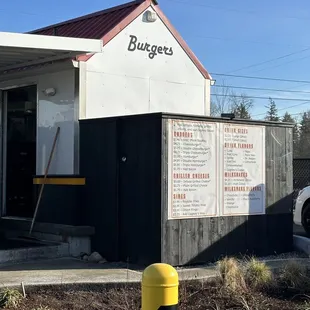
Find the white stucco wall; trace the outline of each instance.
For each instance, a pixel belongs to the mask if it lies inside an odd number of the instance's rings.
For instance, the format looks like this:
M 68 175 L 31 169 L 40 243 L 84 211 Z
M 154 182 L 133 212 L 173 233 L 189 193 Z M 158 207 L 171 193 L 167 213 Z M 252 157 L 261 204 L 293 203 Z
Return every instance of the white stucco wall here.
M 57 127 L 60 126 L 60 133 L 56 149 L 50 169 L 49 174 L 74 174 L 74 151 L 75 135 L 78 132 L 74 132 L 78 110 L 77 102 L 75 100 L 75 73 L 74 68 L 68 70 L 38 75 L 33 75 L 29 71 L 29 76 L 21 79 L 9 80 L 0 83 L 0 88 L 30 84 L 37 84 L 38 90 L 38 103 L 37 126 L 37 157 L 36 174 L 44 174 L 53 142 Z M 58 91 L 54 97 L 46 97 L 42 90 L 53 87 Z
M 38 107 L 37 144 L 37 174 L 44 174 L 53 142 L 57 127 L 60 127 L 59 139 L 54 157 L 49 174 L 74 174 L 74 160 L 75 114 L 78 108 L 75 96 L 74 69 L 42 76 L 38 79 L 39 101 Z M 41 91 L 49 87 L 55 87 L 58 93 L 53 97 L 46 97 Z
M 154 112 L 166 112 L 201 115 L 209 115 L 210 107 L 210 84 L 202 75 L 160 19 L 152 23 L 144 21 L 144 14 L 142 14 L 106 45 L 102 54 L 95 55 L 87 61 L 86 88 L 86 97 L 85 118 L 92 118 L 134 114 Z M 150 44 L 147 48 L 151 50 L 153 45 L 157 45 L 157 55 L 154 56 L 147 51 L 136 50 L 131 52 L 134 48 L 134 42 L 130 46 L 130 41 L 136 39 L 129 36 L 136 36 L 138 42 Z M 171 54 L 172 50 L 174 55 L 166 55 L 163 47 L 167 47 L 166 53 Z

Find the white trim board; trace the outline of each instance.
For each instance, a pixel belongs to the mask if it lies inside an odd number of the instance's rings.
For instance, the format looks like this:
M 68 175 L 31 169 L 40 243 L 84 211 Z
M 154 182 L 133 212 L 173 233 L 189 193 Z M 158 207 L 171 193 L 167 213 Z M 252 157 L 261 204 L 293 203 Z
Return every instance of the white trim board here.
M 50 36 L 27 34 L 0 32 L 0 71 L 4 71 L 37 63 L 44 62 L 50 60 L 56 60 L 68 58 L 83 54 L 94 53 L 101 53 L 103 49 L 103 44 L 102 40 L 86 39 L 66 37 Z

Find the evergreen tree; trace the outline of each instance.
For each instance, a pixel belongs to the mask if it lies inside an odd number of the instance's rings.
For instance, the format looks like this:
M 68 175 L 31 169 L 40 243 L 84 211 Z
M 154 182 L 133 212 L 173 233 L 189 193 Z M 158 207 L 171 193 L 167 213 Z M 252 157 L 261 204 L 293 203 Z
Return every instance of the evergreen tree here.
M 299 135 L 299 157 L 310 158 L 310 111 L 308 111 L 303 114 L 300 124 Z
M 251 110 L 253 106 L 253 100 L 246 95 L 244 94 L 238 95 L 233 94 L 231 98 L 231 112 L 234 113 L 236 118 L 249 119 L 251 119 L 250 109 Z
M 287 112 L 286 111 L 282 119 L 282 122 L 293 123 L 295 124 L 296 123 L 294 118 Z
M 267 106 L 265 107 L 269 110 L 267 110 L 267 114 L 265 118 L 268 121 L 279 121 L 280 119 L 278 115 L 278 109 L 277 109 L 275 101 L 271 98 L 269 98 L 269 102 Z
M 292 123 L 294 124 L 293 131 L 293 157 L 296 158 L 300 157 L 300 134 L 299 125 L 295 119 L 287 112 L 283 115 L 282 122 Z

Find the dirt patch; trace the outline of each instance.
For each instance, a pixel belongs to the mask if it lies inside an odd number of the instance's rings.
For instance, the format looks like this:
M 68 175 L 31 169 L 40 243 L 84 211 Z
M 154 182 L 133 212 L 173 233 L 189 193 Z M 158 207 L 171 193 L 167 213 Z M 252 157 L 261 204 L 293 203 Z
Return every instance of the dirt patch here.
M 18 307 L 19 310 L 34 310 L 42 308 L 48 310 L 80 310 L 84 309 L 93 310 L 105 309 L 114 310 L 131 310 L 140 309 L 141 293 L 139 285 L 134 285 L 119 287 L 112 286 L 108 287 L 100 285 L 77 285 L 75 286 L 66 286 L 50 287 L 32 288 L 27 291 L 27 297 Z M 203 283 L 197 282 L 181 283 L 180 290 L 180 297 L 179 310 L 203 309 L 208 310 L 221 310 L 232 309 L 237 310 L 241 309 L 262 310 L 270 309 L 277 310 L 294 310 L 307 309 L 304 302 L 308 299 L 307 294 L 296 294 L 296 292 L 286 289 L 278 289 L 273 291 L 263 292 L 253 291 L 240 294 L 232 293 L 222 288 L 218 283 L 214 282 Z M 10 307 L 9 310 L 14 310 Z

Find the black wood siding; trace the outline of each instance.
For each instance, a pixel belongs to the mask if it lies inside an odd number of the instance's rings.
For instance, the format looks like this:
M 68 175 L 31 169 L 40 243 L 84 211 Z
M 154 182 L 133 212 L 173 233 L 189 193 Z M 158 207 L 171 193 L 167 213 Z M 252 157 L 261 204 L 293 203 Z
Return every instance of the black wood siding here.
M 93 247 L 109 260 L 120 260 L 146 264 L 152 261 L 160 261 L 160 255 L 161 185 L 161 118 L 145 117 L 136 122 L 136 118 L 122 118 L 89 120 L 80 122 L 80 144 L 81 148 L 80 171 L 86 178 L 86 184 L 83 195 L 84 214 L 82 224 L 95 227 L 95 236 L 93 240 Z
M 265 255 L 286 252 L 292 250 L 293 241 L 292 196 L 293 189 L 292 150 L 292 128 L 281 124 L 271 124 L 257 121 L 257 125 L 266 125 L 266 215 L 240 216 L 220 217 L 196 219 L 167 220 L 168 200 L 167 193 L 168 187 L 167 183 L 168 165 L 164 164 L 162 170 L 162 208 L 163 212 L 162 223 L 162 261 L 176 266 L 181 265 L 201 263 L 208 261 L 214 261 L 226 255 L 248 254 Z M 168 162 L 167 134 L 167 121 L 169 115 L 164 117 L 163 132 L 164 155 L 163 164 Z M 253 121 L 247 122 L 243 120 L 227 121 L 232 123 L 255 124 Z M 195 117 L 171 116 L 176 119 L 198 119 Z M 223 120 L 208 118 L 208 121 L 224 122 Z
M 87 178 L 83 194 L 81 224 L 94 226 L 96 231 L 92 246 L 109 260 L 120 260 L 148 264 L 156 262 L 165 262 L 176 266 L 215 260 L 224 255 L 249 254 L 265 255 L 289 251 L 292 249 L 292 193 L 293 189 L 292 150 L 292 126 L 279 123 L 271 123 L 236 120 L 232 121 L 202 117 L 175 115 L 151 114 L 144 115 L 80 121 L 80 144 L 81 148 L 80 173 Z M 167 122 L 169 118 L 250 124 L 266 125 L 266 215 L 222 217 L 182 220 L 167 220 L 168 203 L 167 198 L 168 156 L 167 143 Z
M 92 244 L 95 250 L 100 252 L 106 259 L 114 261 L 119 260 L 118 249 L 118 207 L 117 198 L 118 188 L 117 184 L 118 180 L 118 162 L 117 139 L 117 120 L 95 120 L 80 122 L 80 173 L 86 177 L 86 184 L 83 188 L 81 199 L 81 225 L 87 225 L 95 227 L 95 234 L 92 240 Z
M 119 119 L 119 138 L 121 164 L 119 171 L 119 209 L 120 255 L 121 259 L 133 262 L 145 264 L 155 261 L 160 261 L 161 225 L 161 118 L 156 118 L 152 119 L 146 118 L 142 119 L 138 122 L 134 119 Z M 121 160 L 126 158 L 126 161 Z

